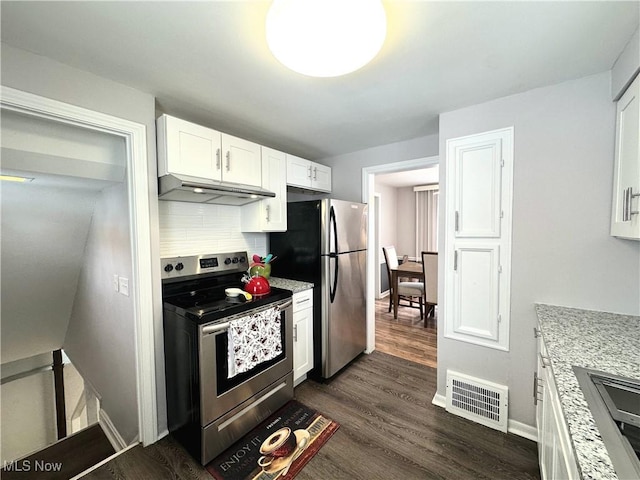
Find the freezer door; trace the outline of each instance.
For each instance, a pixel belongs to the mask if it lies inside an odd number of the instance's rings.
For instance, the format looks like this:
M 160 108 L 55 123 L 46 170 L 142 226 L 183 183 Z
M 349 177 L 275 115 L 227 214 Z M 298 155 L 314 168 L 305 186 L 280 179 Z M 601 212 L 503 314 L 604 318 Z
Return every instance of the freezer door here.
M 365 350 L 366 346 L 366 307 L 365 303 L 366 251 L 359 251 L 351 253 L 323 257 L 322 268 L 322 273 L 321 346 L 322 355 L 321 362 L 322 377 L 326 378 L 330 377 Z
M 341 253 L 367 249 L 367 205 L 362 203 L 352 202 L 331 199 L 327 199 L 322 201 L 321 209 L 323 234 L 322 249 L 322 254 L 337 253 Z

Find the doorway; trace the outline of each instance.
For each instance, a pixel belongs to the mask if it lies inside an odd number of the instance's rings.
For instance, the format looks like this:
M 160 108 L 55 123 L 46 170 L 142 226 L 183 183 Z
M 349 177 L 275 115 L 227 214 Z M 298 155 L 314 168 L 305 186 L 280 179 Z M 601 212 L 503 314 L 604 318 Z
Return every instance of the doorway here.
M 56 124 L 63 124 L 90 132 L 99 132 L 119 138 L 124 146 L 126 177 L 124 184 L 125 194 L 123 203 L 119 204 L 121 214 L 127 211 L 129 235 L 127 241 L 130 251 L 130 274 L 127 278 L 127 291 L 133 308 L 129 319 L 132 335 L 127 338 L 128 349 L 133 355 L 133 382 L 134 436 L 125 442 L 140 441 L 146 445 L 157 441 L 157 417 L 153 323 L 154 311 L 152 288 L 152 273 L 154 269 L 151 254 L 151 231 L 149 213 L 149 181 L 145 126 L 140 124 L 2 86 L 1 107 L 5 111 Z M 109 276 L 109 289 L 114 287 Z M 102 276 L 96 275 L 101 280 L 105 280 Z
M 363 201 L 373 206 L 372 219 L 369 223 L 369 246 L 367 265 L 368 276 L 367 283 L 367 353 L 375 349 L 435 368 L 436 364 L 437 330 L 435 319 L 431 319 L 426 323 L 422 320 L 418 309 L 401 308 L 396 320 L 389 311 L 389 297 L 386 267 L 382 253 L 382 246 L 394 244 L 400 257 L 407 255 L 410 261 L 420 261 L 420 254 L 416 248 L 415 207 L 407 219 L 402 213 L 411 210 L 405 206 L 413 197 L 413 184 L 434 183 L 434 180 L 418 180 L 415 171 L 429 169 L 432 175 L 438 164 L 438 156 L 433 156 L 409 161 L 372 167 L 363 168 Z M 413 233 L 404 230 L 397 235 L 396 223 L 385 228 L 391 215 L 398 220 L 400 228 L 404 228 L 403 222 L 413 227 Z M 380 187 L 378 180 L 387 180 L 390 184 L 384 187 Z M 404 187 L 399 202 L 396 187 Z M 410 180 L 400 180 L 402 174 Z M 439 180 L 436 172 L 435 183 Z M 385 214 L 385 210 L 393 212 Z

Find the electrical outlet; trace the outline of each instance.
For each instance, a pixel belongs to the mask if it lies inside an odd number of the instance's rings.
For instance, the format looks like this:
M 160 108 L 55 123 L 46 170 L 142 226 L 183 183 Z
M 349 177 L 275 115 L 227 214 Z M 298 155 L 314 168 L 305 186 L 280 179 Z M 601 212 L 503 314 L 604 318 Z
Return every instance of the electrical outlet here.
M 129 296 L 129 290 L 128 279 L 123 277 L 119 277 L 119 291 L 122 295 Z
M 113 277 L 113 283 L 112 283 L 114 291 L 117 292 L 119 291 L 119 278 L 117 274 L 114 274 Z

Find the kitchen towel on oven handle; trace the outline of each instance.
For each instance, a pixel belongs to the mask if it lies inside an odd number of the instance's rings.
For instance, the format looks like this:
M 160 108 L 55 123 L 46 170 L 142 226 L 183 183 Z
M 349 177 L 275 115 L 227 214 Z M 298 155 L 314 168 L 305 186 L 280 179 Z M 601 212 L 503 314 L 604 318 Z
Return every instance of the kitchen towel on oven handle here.
M 228 379 L 242 373 L 249 371 L 261 363 L 272 359 L 282 353 L 281 320 L 280 310 L 277 306 L 267 310 L 229 321 L 228 333 Z

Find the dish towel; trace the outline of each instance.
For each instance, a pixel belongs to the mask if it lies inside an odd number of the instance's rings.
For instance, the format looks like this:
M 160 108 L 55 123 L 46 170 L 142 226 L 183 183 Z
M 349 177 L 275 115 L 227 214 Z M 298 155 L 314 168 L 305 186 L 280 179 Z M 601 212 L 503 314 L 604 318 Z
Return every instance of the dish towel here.
M 275 307 L 261 312 L 230 321 L 228 332 L 228 379 L 250 370 L 260 363 L 270 360 L 282 353 L 281 320 L 280 310 Z

